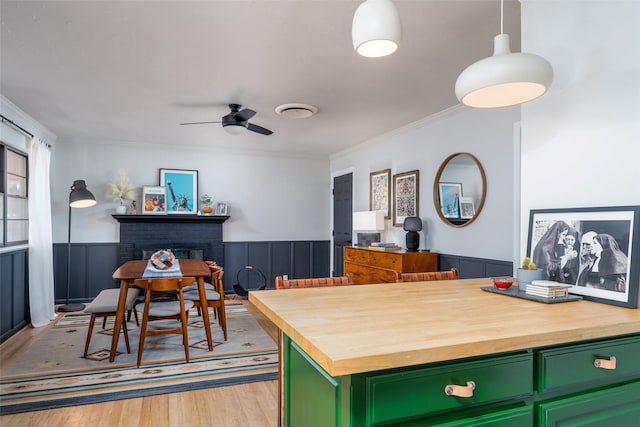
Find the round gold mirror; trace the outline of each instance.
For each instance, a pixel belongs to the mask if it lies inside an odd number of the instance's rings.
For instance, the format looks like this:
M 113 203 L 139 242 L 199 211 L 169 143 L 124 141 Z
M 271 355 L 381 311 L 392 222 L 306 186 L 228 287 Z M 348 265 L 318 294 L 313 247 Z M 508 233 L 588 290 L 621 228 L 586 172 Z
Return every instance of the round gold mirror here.
M 468 153 L 459 152 L 451 155 L 445 159 L 438 170 L 434 181 L 433 194 L 434 204 L 439 217 L 447 224 L 453 227 L 465 227 L 472 223 L 480 213 L 484 205 L 486 194 L 486 177 L 482 166 L 476 157 Z

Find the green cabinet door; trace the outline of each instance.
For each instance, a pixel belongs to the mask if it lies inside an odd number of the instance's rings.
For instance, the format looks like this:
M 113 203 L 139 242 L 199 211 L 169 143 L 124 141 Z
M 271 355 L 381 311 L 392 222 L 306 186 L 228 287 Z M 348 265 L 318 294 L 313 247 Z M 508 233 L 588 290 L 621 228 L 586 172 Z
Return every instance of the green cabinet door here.
M 348 419 L 348 414 L 341 410 L 342 391 L 349 392 L 349 377 L 335 378 L 329 375 L 299 347 L 292 341 L 284 335 L 284 364 L 285 426 L 292 427 L 321 427 L 348 426 L 348 421 L 341 420 L 342 415 Z
M 537 409 L 539 427 L 638 427 L 640 423 L 640 381 L 594 392 L 563 399 L 540 403 Z

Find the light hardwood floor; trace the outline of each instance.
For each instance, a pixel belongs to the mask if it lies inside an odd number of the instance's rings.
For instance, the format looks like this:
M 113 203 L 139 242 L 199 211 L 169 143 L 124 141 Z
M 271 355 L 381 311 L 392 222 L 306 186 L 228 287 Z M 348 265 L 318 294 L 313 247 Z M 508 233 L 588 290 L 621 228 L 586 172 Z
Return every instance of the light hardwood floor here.
M 155 427 L 198 427 L 202 426 L 225 427 L 270 427 L 278 425 L 278 380 L 253 383 L 138 398 L 64 408 L 0 416 L 0 426 L 5 427 L 39 426 L 54 427 L 84 426 L 101 427 L 124 426 Z M 0 347 L 0 364 L 8 363 L 19 347 L 40 334 L 46 332 L 46 327 L 35 329 L 29 327 L 10 339 Z M 251 311 L 270 336 L 277 340 L 277 328 L 247 301 L 241 302 Z

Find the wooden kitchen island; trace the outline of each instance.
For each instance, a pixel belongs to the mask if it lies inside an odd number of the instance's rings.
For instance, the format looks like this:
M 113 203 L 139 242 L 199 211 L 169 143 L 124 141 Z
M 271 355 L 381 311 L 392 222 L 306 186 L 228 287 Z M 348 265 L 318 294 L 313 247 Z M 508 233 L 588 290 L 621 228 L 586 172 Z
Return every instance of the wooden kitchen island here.
M 491 279 L 469 279 L 465 280 L 259 291 L 249 293 L 249 300 L 281 329 L 281 386 L 284 425 L 292 427 L 433 426 L 614 426 L 618 427 L 635 426 L 640 418 L 640 311 L 587 301 L 546 304 L 481 291 L 480 287 L 491 285 Z

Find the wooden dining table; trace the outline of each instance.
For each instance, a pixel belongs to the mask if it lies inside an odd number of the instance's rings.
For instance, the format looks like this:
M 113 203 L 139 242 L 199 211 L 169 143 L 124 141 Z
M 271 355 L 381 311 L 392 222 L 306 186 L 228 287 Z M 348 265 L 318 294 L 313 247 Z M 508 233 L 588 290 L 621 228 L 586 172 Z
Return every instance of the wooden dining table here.
M 120 290 L 116 316 L 115 319 L 114 331 L 119 331 L 122 325 L 125 313 L 126 297 L 128 288 L 133 285 L 134 281 L 143 277 L 146 268 L 148 264 L 148 260 L 133 260 L 125 262 L 112 274 L 114 279 L 120 280 Z M 204 261 L 195 259 L 180 259 L 179 264 L 182 276 L 189 277 L 194 276 L 197 280 L 199 294 L 201 302 L 206 300 L 206 294 L 204 282 L 204 277 L 209 276 L 211 272 L 208 265 Z M 202 310 L 202 313 L 208 345 L 209 351 L 213 351 L 213 343 L 210 325 L 210 319 L 208 310 Z M 119 334 L 114 332 L 111 345 L 109 362 L 114 362 L 118 343 Z

